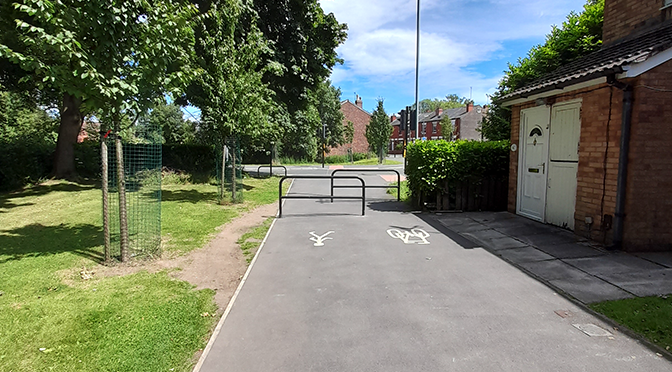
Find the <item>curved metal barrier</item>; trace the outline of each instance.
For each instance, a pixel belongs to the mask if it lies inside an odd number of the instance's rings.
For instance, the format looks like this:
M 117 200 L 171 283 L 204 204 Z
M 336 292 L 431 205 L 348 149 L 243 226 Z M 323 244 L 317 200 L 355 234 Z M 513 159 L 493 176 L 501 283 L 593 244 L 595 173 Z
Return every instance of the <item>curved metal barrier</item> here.
M 332 203 L 334 196 L 334 188 L 348 188 L 357 187 L 359 186 L 338 185 L 334 185 L 334 178 L 338 179 L 341 178 L 347 178 L 345 177 L 333 177 L 338 172 L 393 172 L 397 174 L 397 186 L 383 185 L 369 185 L 364 188 L 397 188 L 397 200 L 400 201 L 400 186 L 401 178 L 400 174 L 397 170 L 391 169 L 352 169 L 344 168 L 333 170 L 331 173 L 332 178 L 331 183 L 331 189 Z
M 266 167 L 270 168 L 269 175 L 269 177 L 273 175 L 273 167 L 282 168 L 284 169 L 284 176 L 287 176 L 287 169 L 285 166 L 279 165 L 272 166 L 270 165 L 260 165 L 257 169 L 257 177 L 261 176 L 260 175 L 260 169 L 264 167 Z
M 357 187 L 361 187 L 361 196 L 333 196 L 333 187 L 331 190 L 331 196 L 309 195 L 282 195 L 282 188 L 283 182 L 287 179 L 331 179 L 333 184 L 333 176 L 303 175 L 290 176 L 292 175 L 282 177 L 279 183 L 279 213 L 278 218 L 282 217 L 282 205 L 283 199 L 331 199 L 333 202 L 333 199 L 361 200 L 361 213 L 363 217 L 365 214 L 365 194 L 366 186 L 364 181 L 362 178 L 355 176 L 349 176 L 337 177 L 340 179 L 355 179 L 360 181 L 361 185 L 359 186 L 349 186 L 350 188 Z

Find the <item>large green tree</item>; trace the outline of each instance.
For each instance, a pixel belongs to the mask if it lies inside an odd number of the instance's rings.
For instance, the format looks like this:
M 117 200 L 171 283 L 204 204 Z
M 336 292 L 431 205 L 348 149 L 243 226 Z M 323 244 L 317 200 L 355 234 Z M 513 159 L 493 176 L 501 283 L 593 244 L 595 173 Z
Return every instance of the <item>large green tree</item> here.
M 168 104 L 164 101 L 156 104 L 151 111 L 140 119 L 140 124 L 149 126 L 151 128 L 161 128 L 162 137 L 165 144 L 189 144 L 196 142 L 196 131 L 194 122 L 185 120 L 183 113 L 179 105 L 172 103 Z
M 499 102 L 505 95 L 514 91 L 555 70 L 559 67 L 599 49 L 602 43 L 602 30 L 604 15 L 604 0 L 588 0 L 581 13 L 571 12 L 561 26 L 553 26 L 550 34 L 546 35 L 545 43 L 532 47 L 525 58 L 521 58 L 514 64 L 509 63 L 508 68 L 499 84 L 497 91 L 490 97 L 493 104 L 490 108 L 482 124 L 481 130 L 484 137 L 490 140 L 508 139 L 510 135 L 510 109 L 500 106 Z
M 188 22 L 193 14 L 192 7 L 179 1 L 124 0 L 107 2 L 78 0 L 24 0 L 14 5 L 23 15 L 15 19 L 20 42 L 15 46 L 0 44 L 0 55 L 41 79 L 42 84 L 60 93 L 62 98 L 59 132 L 55 155 L 54 176 L 68 178 L 75 176 L 74 157 L 74 146 L 85 112 L 100 112 L 101 116 L 119 124 L 122 116 L 131 112 L 136 117 L 166 92 L 187 80 L 188 74 L 181 70 L 190 51 L 191 31 Z
M 253 0 L 254 8 L 258 15 L 258 26 L 264 36 L 270 43 L 271 47 L 263 56 L 274 63 L 279 69 L 265 73 L 264 80 L 277 94 L 277 101 L 286 105 L 289 112 L 304 108 L 309 102 L 309 92 L 330 75 L 332 67 L 340 61 L 337 56 L 336 49 L 347 37 L 347 26 L 338 22 L 332 13 L 325 14 L 317 0 Z
M 372 114 L 370 121 L 367 125 L 365 135 L 371 148 L 377 155 L 379 164 L 382 164 L 386 154 L 393 128 L 390 122 L 389 118 L 384 109 L 383 103 L 383 99 L 377 99 L 377 107 Z

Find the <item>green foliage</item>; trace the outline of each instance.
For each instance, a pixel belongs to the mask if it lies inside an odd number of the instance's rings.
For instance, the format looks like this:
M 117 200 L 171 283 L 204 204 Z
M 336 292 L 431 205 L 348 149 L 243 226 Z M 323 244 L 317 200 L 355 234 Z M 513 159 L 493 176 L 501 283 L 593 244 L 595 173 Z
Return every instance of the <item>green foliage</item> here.
M 235 135 L 244 142 L 254 142 L 258 140 L 277 140 L 277 133 L 271 126 L 273 122 L 269 120 L 274 114 L 275 107 L 272 103 L 272 92 L 261 79 L 269 67 L 263 63 L 262 55 L 268 52 L 269 45 L 256 27 L 256 19 L 252 18 L 250 26 L 241 24 L 240 16 L 250 11 L 241 3 L 234 0 L 223 0 L 204 3 L 199 6 L 200 15 L 195 26 L 195 51 L 192 63 L 196 76 L 191 82 L 181 100 L 197 107 L 201 110 L 201 123 L 202 141 L 207 144 L 221 146 L 227 137 Z
M 162 152 L 162 165 L 169 169 L 192 174 L 201 175 L 208 175 L 214 172 L 216 168 L 218 153 L 212 146 L 185 144 L 178 144 L 168 145 L 163 145 Z
M 146 115 L 140 119 L 140 125 L 146 125 L 152 128 L 161 128 L 164 144 L 193 144 L 196 140 L 196 132 L 194 123 L 184 119 L 182 110 L 176 103 L 166 104 L 165 101 L 161 101 Z
M 325 126 L 325 137 L 328 153 L 329 149 L 345 143 L 343 122 L 344 116 L 341 110 L 340 100 L 341 92 L 339 88 L 332 86 L 330 80 L 324 80 L 318 84 L 317 88 L 313 94 L 314 98 L 314 102 L 320 117 L 321 124 Z M 322 136 L 321 130 L 318 136 Z
M 604 16 L 604 0 L 588 0 L 582 13 L 571 12 L 563 23 L 561 27 L 553 26 L 551 33 L 546 36 L 545 44 L 535 46 L 530 50 L 525 58 L 519 58 L 516 64 L 510 63 L 504 77 L 499 83 L 498 90 L 490 97 L 493 104 L 483 122 L 482 127 L 483 136 L 490 140 L 502 140 L 510 138 L 510 124 L 511 116 L 510 109 L 501 107 L 500 102 L 502 97 L 538 79 L 564 65 L 599 49 L 602 43 L 602 28 Z
M 454 128 L 451 119 L 448 115 L 445 115 L 441 120 L 440 122 L 441 126 L 441 134 L 444 140 L 452 141 L 454 133 Z
M 650 341 L 667 350 L 672 350 L 672 312 L 672 295 L 637 298 L 603 302 L 590 305 L 592 309 L 603 314 L 621 324 L 640 334 Z
M 353 142 L 354 138 L 354 124 L 353 122 L 348 120 L 347 123 L 343 129 L 345 143 L 351 144 Z
M 393 128 L 390 123 L 389 118 L 384 109 L 383 100 L 379 98 L 377 107 L 372 114 L 370 121 L 367 125 L 365 135 L 371 148 L 378 156 L 379 163 L 382 163 L 386 154 L 391 133 L 392 135 Z
M 438 108 L 444 109 L 450 109 L 457 108 L 465 106 L 468 102 L 474 102 L 467 98 L 459 96 L 455 94 L 449 94 L 443 99 L 424 99 L 419 102 L 420 112 L 429 112 L 434 111 Z
M 347 26 L 338 22 L 332 13 L 325 14 L 317 0 L 278 0 L 274 1 L 254 0 L 254 9 L 258 15 L 257 23 L 266 40 L 270 42 L 271 49 L 265 52 L 263 60 L 270 60 L 274 69 L 265 71 L 264 81 L 275 91 L 277 102 L 285 107 L 291 112 L 298 109 L 304 109 L 309 102 L 309 92 L 330 75 L 331 70 L 335 64 L 341 62 L 337 57 L 336 49 L 347 37 Z
M 406 170 L 410 189 L 415 193 L 422 192 L 432 192 L 441 188 L 444 181 L 450 183 L 469 180 L 479 180 L 484 176 L 494 175 L 499 176 L 508 174 L 509 160 L 509 141 L 490 141 L 486 142 L 461 140 L 450 142 L 443 140 L 437 141 L 415 141 L 409 144 L 407 151 L 407 165 Z

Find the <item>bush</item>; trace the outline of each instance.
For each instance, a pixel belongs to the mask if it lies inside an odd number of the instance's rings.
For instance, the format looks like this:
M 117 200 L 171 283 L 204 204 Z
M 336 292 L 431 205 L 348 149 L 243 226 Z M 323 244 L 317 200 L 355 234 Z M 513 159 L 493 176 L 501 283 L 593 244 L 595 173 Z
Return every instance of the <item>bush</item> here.
M 210 174 L 216 171 L 218 157 L 220 156 L 213 147 L 201 145 L 163 145 L 162 150 L 162 165 L 171 169 L 178 170 L 186 173 L 199 174 Z
M 414 195 L 421 193 L 431 193 L 439 190 L 447 181 L 449 185 L 462 181 L 478 181 L 487 176 L 507 176 L 509 166 L 509 141 L 458 141 L 450 142 L 443 140 L 436 141 L 415 141 L 407 147 L 407 162 L 406 173 L 408 177 L 409 187 Z
M 0 190 L 4 191 L 19 188 L 28 184 L 39 182 L 48 176 L 52 169 L 53 153 L 55 146 L 53 142 L 45 140 L 35 139 L 27 138 L 29 139 L 10 141 L 0 141 L 0 177 Z

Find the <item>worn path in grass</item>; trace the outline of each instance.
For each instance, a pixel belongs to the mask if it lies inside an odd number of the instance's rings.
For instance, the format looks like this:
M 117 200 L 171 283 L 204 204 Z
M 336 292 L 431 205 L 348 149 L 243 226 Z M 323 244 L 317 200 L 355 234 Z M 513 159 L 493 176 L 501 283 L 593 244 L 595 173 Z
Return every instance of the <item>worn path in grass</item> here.
M 283 215 L 274 225 L 227 317 L 223 318 L 196 370 L 204 371 L 564 371 L 671 371 L 672 364 L 627 336 L 617 331 L 552 290 L 484 250 L 459 239 L 455 241 L 437 231 L 412 213 L 405 212 L 381 190 L 368 190 L 366 216 L 361 216 L 358 201 L 287 200 Z M 328 181 L 297 180 L 290 191 L 295 195 L 329 194 Z M 365 175 L 367 183 L 382 182 L 379 176 Z M 337 194 L 358 194 L 356 190 L 341 190 Z

